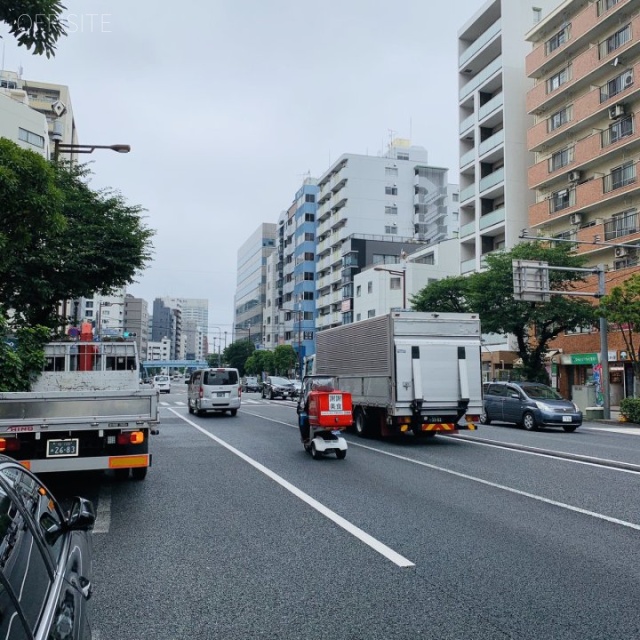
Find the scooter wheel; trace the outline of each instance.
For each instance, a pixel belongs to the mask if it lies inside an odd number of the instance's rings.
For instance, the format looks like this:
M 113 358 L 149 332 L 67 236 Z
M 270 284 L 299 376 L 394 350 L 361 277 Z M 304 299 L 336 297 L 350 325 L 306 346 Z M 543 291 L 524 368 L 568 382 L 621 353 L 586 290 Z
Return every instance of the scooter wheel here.
M 336 454 L 337 459 L 344 459 L 346 458 L 347 450 L 338 450 L 337 449 Z
M 313 458 L 313 459 L 317 460 L 321 458 L 322 457 L 322 453 L 317 449 L 314 442 L 312 442 L 311 445 L 311 454 Z

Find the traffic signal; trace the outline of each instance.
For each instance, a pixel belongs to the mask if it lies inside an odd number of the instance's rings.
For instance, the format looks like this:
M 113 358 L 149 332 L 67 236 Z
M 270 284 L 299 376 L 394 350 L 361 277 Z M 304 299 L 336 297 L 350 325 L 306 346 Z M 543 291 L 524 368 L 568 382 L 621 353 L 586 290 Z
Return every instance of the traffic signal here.
M 123 338 L 133 337 L 137 337 L 137 333 L 135 332 L 128 332 L 127 331 L 123 332 Z

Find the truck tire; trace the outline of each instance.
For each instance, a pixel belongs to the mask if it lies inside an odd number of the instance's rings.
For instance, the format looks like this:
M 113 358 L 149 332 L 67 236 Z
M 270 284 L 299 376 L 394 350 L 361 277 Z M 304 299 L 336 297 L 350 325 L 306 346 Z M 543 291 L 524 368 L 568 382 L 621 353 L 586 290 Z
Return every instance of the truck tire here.
M 131 469 L 132 479 L 138 481 L 144 480 L 147 477 L 148 467 L 137 467 Z
M 130 474 L 130 469 L 128 468 L 119 468 L 114 470 L 114 474 L 116 479 L 120 481 L 123 481 L 128 479 Z
M 361 437 L 367 437 L 370 431 L 369 426 L 369 422 L 363 411 L 360 409 L 358 409 L 355 414 L 354 424 L 355 428 L 356 434 Z
M 193 414 L 194 413 L 194 409 L 192 404 L 191 401 L 188 401 L 188 410 L 189 414 Z

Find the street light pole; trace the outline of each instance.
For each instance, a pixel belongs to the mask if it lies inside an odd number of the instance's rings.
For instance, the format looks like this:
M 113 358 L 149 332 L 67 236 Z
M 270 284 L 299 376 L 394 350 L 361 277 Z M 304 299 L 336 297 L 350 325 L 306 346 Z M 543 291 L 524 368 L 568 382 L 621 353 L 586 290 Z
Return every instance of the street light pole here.
M 54 149 L 53 160 L 57 163 L 60 153 L 92 153 L 96 149 L 109 149 L 121 153 L 130 153 L 130 145 L 123 144 L 103 145 L 85 145 L 69 143 L 63 143 L 56 139 L 54 142 Z

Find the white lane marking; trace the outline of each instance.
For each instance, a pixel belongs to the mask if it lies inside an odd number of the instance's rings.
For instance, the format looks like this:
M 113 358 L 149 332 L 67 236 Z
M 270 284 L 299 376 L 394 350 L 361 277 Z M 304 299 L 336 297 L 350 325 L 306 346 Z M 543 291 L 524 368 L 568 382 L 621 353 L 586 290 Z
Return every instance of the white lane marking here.
M 174 414 L 207 437 L 213 440 L 240 458 L 271 479 L 345 530 L 400 567 L 411 567 L 416 565 L 392 549 L 340 516 L 269 469 L 198 425 L 182 415 L 171 409 Z
M 181 401 L 175 401 L 174 404 L 180 406 L 185 406 L 186 403 Z
M 355 446 L 431 469 L 442 472 L 511 493 L 571 511 L 640 531 L 640 525 L 571 505 L 502 485 L 428 463 L 382 450 L 363 444 L 349 441 L 349 445 Z M 282 421 L 266 418 L 257 414 L 249 414 L 297 429 L 298 427 Z M 563 459 L 566 462 L 570 462 L 602 467 L 603 466 L 587 462 Z M 541 454 L 519 450 L 507 449 L 513 451 L 546 457 Z M 630 470 L 609 468 L 614 471 L 625 471 L 629 473 L 638 473 Z M 470 442 L 465 439 L 465 443 Z
M 581 430 L 585 430 L 589 431 L 600 432 L 604 431 L 607 432 L 612 432 L 621 434 L 630 435 L 640 436 L 640 429 L 634 430 L 633 428 L 601 427 L 581 427 Z
M 99 494 L 98 501 L 98 505 L 96 511 L 96 518 L 94 526 L 92 530 L 94 534 L 104 534 L 109 532 L 111 516 L 111 486 L 102 483 Z

